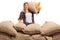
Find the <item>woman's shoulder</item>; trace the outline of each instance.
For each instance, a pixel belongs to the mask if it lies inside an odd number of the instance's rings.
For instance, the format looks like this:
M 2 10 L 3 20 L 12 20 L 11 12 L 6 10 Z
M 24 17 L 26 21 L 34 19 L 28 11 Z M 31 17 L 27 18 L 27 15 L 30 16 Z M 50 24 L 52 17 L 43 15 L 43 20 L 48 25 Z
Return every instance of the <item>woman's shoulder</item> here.
M 20 15 L 25 15 L 25 13 L 26 12 L 22 11 L 21 10 Z

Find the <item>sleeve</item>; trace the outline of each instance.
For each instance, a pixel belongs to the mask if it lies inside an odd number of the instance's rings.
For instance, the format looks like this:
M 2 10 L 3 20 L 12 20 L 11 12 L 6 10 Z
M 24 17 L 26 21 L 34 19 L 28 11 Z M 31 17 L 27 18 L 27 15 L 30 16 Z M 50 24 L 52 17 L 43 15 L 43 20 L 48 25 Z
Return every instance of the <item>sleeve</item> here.
M 23 13 L 21 11 L 18 19 L 18 20 L 22 20 L 23 18 Z
M 34 14 L 32 14 L 32 23 L 36 23 L 34 21 Z

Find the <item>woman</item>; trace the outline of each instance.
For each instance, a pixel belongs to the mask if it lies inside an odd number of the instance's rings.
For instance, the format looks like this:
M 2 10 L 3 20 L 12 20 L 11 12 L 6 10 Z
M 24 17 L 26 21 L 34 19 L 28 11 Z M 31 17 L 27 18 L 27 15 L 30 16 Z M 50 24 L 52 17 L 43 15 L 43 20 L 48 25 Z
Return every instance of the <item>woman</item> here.
M 24 7 L 24 11 L 21 12 L 19 18 L 18 19 L 20 23 L 23 19 L 23 23 L 27 25 L 34 23 L 34 14 L 32 13 L 28 10 L 28 2 L 25 2 L 23 6 Z

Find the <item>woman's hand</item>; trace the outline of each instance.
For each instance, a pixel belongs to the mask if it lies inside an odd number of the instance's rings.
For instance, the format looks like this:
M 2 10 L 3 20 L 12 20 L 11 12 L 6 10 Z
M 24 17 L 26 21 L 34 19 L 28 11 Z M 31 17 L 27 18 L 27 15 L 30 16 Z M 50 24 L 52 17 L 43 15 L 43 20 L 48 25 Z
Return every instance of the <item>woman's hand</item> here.
M 18 20 L 19 22 L 23 22 L 23 20 Z

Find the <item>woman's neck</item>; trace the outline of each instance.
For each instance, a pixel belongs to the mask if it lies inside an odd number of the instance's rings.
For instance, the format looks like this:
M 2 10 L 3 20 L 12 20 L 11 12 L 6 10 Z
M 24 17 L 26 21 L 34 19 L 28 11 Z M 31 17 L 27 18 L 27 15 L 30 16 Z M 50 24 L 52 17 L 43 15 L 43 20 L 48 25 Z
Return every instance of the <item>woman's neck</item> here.
M 30 11 L 26 10 L 24 11 L 27 13 Z

